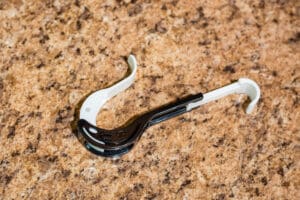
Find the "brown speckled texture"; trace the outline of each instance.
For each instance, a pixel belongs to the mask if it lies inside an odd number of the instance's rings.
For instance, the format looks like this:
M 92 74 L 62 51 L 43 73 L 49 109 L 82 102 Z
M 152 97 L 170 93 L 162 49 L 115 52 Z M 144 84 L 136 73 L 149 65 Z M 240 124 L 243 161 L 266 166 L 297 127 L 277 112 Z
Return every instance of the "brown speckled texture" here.
M 255 0 L 191 1 L 185 0 L 161 1 L 151 0 L 143 1 L 49 0 L 45 1 L 25 0 L 0 0 L 0 199 L 217 199 L 299 199 L 300 179 L 299 89 L 300 85 L 300 3 L 296 0 Z M 107 103 L 98 118 L 98 125 L 105 128 L 114 128 L 126 122 L 130 117 L 189 94 L 208 91 L 225 85 L 241 77 L 248 77 L 256 81 L 261 87 L 262 97 L 254 113 L 246 116 L 244 108 L 246 96 L 233 95 L 152 127 L 147 130 L 133 151 L 117 160 L 105 159 L 91 154 L 80 144 L 72 130 L 75 109 L 84 96 L 91 92 L 109 86 L 126 75 L 127 67 L 124 56 L 135 53 L 139 65 L 136 80 L 133 86 Z

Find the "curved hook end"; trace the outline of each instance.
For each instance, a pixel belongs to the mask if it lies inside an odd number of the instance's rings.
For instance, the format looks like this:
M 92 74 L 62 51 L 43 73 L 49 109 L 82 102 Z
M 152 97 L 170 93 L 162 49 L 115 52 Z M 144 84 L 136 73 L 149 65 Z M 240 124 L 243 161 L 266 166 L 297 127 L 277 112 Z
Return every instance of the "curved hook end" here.
M 204 94 L 203 96 L 203 100 L 197 102 L 191 103 L 187 106 L 187 109 L 190 110 L 204 104 L 211 102 L 231 94 L 246 94 L 250 97 L 251 101 L 246 110 L 247 115 L 248 114 L 252 112 L 260 97 L 260 90 L 258 85 L 254 81 L 247 78 L 240 78 L 238 81 L 228 85 L 209 92 Z
M 251 101 L 247 107 L 246 112 L 248 114 L 250 114 L 252 112 L 256 105 L 260 97 L 261 91 L 260 93 L 260 89 L 256 82 L 250 79 L 246 78 L 240 78 L 238 81 L 238 82 L 240 86 L 239 93 L 243 93 L 248 95 L 250 97 Z
M 82 104 L 80 111 L 80 119 L 84 119 L 91 123 L 91 124 L 96 125 L 96 121 L 97 115 L 101 108 L 106 102 L 108 100 L 117 94 L 123 91 L 129 87 L 133 83 L 137 69 L 137 62 L 134 56 L 130 54 L 127 60 L 127 61 L 130 68 L 130 72 L 128 76 L 122 80 L 108 88 L 102 89 L 95 92 L 89 95 Z
M 137 62 L 135 56 L 131 54 L 131 55 L 128 56 L 127 62 L 131 69 L 133 73 L 135 73 L 137 66 Z

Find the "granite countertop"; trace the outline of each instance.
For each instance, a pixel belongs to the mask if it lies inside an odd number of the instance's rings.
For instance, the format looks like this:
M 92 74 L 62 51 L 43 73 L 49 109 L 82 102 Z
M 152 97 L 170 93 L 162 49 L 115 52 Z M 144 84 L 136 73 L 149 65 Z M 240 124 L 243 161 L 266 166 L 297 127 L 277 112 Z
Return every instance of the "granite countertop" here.
M 0 0 L 0 199 L 217 199 L 299 199 L 300 181 L 299 106 L 300 62 L 300 2 L 296 0 L 212 1 L 194 1 L 182 0 L 154 1 L 148 0 L 86 1 L 50 0 L 44 1 Z M 114 128 L 126 122 L 129 118 L 172 101 L 179 97 L 208 91 L 230 83 L 241 77 L 247 77 L 256 81 L 261 87 L 262 96 L 255 111 L 248 116 L 244 111 L 246 96 L 233 95 L 149 128 L 131 152 L 116 160 L 99 157 L 88 152 L 77 139 L 72 127 L 80 101 L 89 93 L 109 86 L 124 77 L 128 68 L 124 58 L 131 53 L 136 54 L 138 69 L 134 85 L 108 102 L 98 117 L 98 125 L 105 128 Z

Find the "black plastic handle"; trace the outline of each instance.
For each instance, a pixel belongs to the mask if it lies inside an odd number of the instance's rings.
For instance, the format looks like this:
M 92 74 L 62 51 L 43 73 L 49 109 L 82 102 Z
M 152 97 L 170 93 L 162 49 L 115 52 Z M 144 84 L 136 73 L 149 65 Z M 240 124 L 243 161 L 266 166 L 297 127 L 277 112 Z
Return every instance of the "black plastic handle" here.
M 194 102 L 202 100 L 203 96 L 201 93 L 200 94 L 188 96 L 188 97 L 181 99 L 173 103 L 169 104 L 165 106 L 160 107 L 156 109 L 151 112 L 153 117 L 152 118 L 149 122 L 149 126 L 154 125 L 161 122 L 172 118 L 187 112 L 187 105 Z
M 146 128 L 184 113 L 187 112 L 187 105 L 194 102 L 197 102 L 203 99 L 202 93 L 188 96 L 178 100 L 177 101 L 158 108 L 151 111 L 143 114 L 126 126 L 111 130 L 102 129 L 92 125 L 87 121 L 81 118 L 78 122 L 78 129 L 81 134 L 85 140 L 86 146 L 90 151 L 99 155 L 109 157 L 118 156 L 128 152 L 140 138 Z

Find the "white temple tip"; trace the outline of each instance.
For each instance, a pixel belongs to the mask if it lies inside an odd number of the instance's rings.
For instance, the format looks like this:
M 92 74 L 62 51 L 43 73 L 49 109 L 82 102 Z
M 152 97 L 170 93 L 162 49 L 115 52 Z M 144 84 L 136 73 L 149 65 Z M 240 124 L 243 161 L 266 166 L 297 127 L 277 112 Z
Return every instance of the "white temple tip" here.
M 239 93 L 244 93 L 248 95 L 251 101 L 248 106 L 246 110 L 246 113 L 249 114 L 253 111 L 256 105 L 257 104 L 260 97 L 260 89 L 256 82 L 250 79 L 246 78 L 240 78 L 238 81 L 240 85 Z
M 132 68 L 136 68 L 137 66 L 137 62 L 135 56 L 131 54 L 130 56 L 129 54 L 127 61 L 130 67 Z
M 256 105 L 260 97 L 260 91 L 259 87 L 253 80 L 246 78 L 240 78 L 238 81 L 228 85 L 209 92 L 204 94 L 203 93 L 203 98 L 201 101 L 190 103 L 187 107 L 188 111 L 199 106 L 221 98 L 231 94 L 247 94 L 251 100 L 251 101 L 246 110 L 246 113 L 249 114 L 252 112 Z

